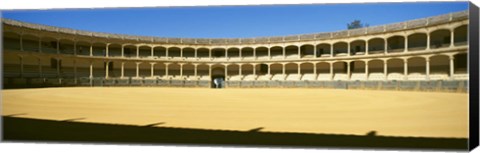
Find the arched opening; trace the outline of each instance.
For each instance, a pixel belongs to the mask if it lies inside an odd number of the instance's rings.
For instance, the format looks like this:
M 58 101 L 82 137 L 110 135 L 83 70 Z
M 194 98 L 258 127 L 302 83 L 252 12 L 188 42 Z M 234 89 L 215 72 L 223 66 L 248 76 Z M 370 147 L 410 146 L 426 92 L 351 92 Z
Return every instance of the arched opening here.
M 180 79 L 180 64 L 176 63 L 171 63 L 173 64 L 169 64 L 168 67 L 168 76 L 169 76 L 175 79 Z
M 432 49 L 448 47 L 450 46 L 451 37 L 450 34 L 451 34 L 450 30 L 444 29 L 440 29 L 442 30 L 436 30 L 430 33 L 430 48 Z
M 38 58 L 34 57 L 36 56 L 31 56 L 25 55 L 27 56 L 23 56 L 23 67 L 24 73 L 23 77 L 38 77 L 39 75 Z M 63 65 L 67 67 L 70 67 L 70 69 L 63 69 L 62 73 L 68 73 L 69 75 L 67 76 L 72 77 L 73 77 L 73 64 L 69 64 L 64 62 Z M 73 60 L 69 59 L 68 61 L 72 63 L 73 63 Z
M 168 57 L 173 58 L 180 58 L 181 56 L 181 49 L 177 47 L 172 47 L 168 48 Z
M 201 64 L 197 66 L 197 76 L 201 79 L 199 80 L 209 81 L 210 79 L 209 70 L 209 66 L 205 64 Z
M 347 56 L 348 50 L 348 43 L 344 42 L 338 42 L 333 45 L 334 52 L 334 56 Z
M 298 74 L 298 65 L 295 63 L 289 63 L 285 65 L 285 72 L 287 76 L 286 75 L 286 80 L 294 81 L 299 80 L 300 76 Z
M 228 80 L 234 81 L 238 81 L 242 79 L 242 77 L 243 76 L 239 75 L 239 65 L 235 64 L 231 64 L 227 66 Z
M 363 55 L 365 54 L 365 50 L 366 42 L 363 40 L 357 40 L 350 43 L 351 48 L 350 49 L 352 55 Z
M 333 63 L 333 72 L 334 76 L 333 79 L 336 80 L 348 80 L 347 71 L 347 67 L 348 67 L 346 62 L 340 61 Z
M 281 75 L 283 72 L 283 68 L 282 64 L 280 64 L 274 63 L 276 64 L 271 64 L 270 67 L 270 74 L 273 75 Z
M 283 48 L 279 46 L 275 46 L 270 49 L 272 60 L 273 59 L 283 59 Z
M 212 66 L 211 86 L 211 88 L 224 88 L 225 73 L 225 69 L 223 65 L 222 65 L 217 64 Z
M 121 45 L 119 44 L 110 44 L 108 47 L 108 56 L 111 57 L 121 57 Z
M 387 80 L 403 80 L 404 78 L 404 60 L 402 59 L 393 58 L 395 59 L 391 59 L 387 60 Z
M 303 63 L 301 64 L 300 65 L 300 73 L 302 74 L 301 76 L 301 80 L 316 80 L 316 75 L 314 73 L 314 64 L 312 63 Z
M 97 60 L 93 60 L 92 64 L 93 68 L 93 77 L 98 78 L 104 78 L 106 75 L 106 66 L 104 61 Z M 50 71 L 52 75 L 55 73 L 56 73 L 56 69 L 52 68 L 52 70 Z M 134 63 L 133 65 L 135 66 Z
M 387 45 L 388 49 L 387 50 L 388 53 L 401 52 L 403 52 L 405 49 L 405 38 L 402 36 L 392 36 L 387 39 L 388 44 Z
M 154 65 L 154 75 L 158 77 L 166 77 L 166 68 L 165 63 L 158 63 Z
M 20 44 L 20 35 L 16 33 L 10 32 L 4 32 L 3 35 L 3 44 L 4 50 L 10 50 L 19 51 L 21 49 Z M 22 40 L 22 44 L 23 42 L 25 40 Z
M 310 58 L 314 57 L 314 46 L 312 45 L 306 44 L 308 45 L 302 45 L 300 48 L 300 56 L 303 58 Z
M 150 57 L 151 57 L 151 47 L 147 46 L 140 46 L 139 49 L 139 57 L 143 58 Z
M 136 77 L 136 63 L 132 62 L 124 62 L 124 77 L 131 78 Z
M 286 58 L 290 58 L 290 59 L 294 58 L 298 58 L 298 47 L 296 46 L 290 45 L 292 46 L 287 46 L 285 49 L 285 54 Z
M 56 39 L 49 37 L 42 37 L 41 40 L 41 51 L 44 53 L 50 53 L 54 54 L 57 53 L 57 43 L 58 43 Z
M 212 49 L 212 57 L 215 58 L 225 58 L 226 56 L 225 57 L 226 53 L 226 50 L 223 48 L 216 48 Z
M 467 45 L 468 43 L 468 25 L 464 25 L 460 26 L 454 29 L 454 45 L 456 46 Z
M 248 76 L 249 75 L 253 75 L 253 65 L 249 64 L 243 64 L 242 67 L 242 75 Z
M 197 51 L 197 57 L 201 59 L 208 59 L 210 57 L 210 53 L 209 49 L 205 48 L 198 48 Z
M 432 80 L 445 80 L 449 79 L 449 72 L 450 68 L 449 63 L 449 57 L 445 55 L 437 55 L 430 57 L 429 65 L 430 67 L 430 71 L 429 78 Z
M 38 52 L 39 50 L 39 37 L 27 34 L 26 34 L 22 36 L 22 40 L 23 48 L 24 51 L 31 51 Z
M 421 50 L 425 50 L 427 45 L 427 34 L 425 33 L 416 33 L 408 36 L 408 51 L 414 51 Z
M 371 54 L 381 54 L 385 52 L 385 40 L 382 38 L 373 38 L 368 41 L 368 53 Z
M 426 59 L 422 57 L 412 57 L 414 58 L 410 58 L 406 61 L 408 61 L 408 80 L 425 80 L 426 78 Z
M 329 80 L 331 79 L 330 70 L 330 63 L 322 62 L 316 64 L 316 69 L 318 70 L 316 70 L 318 75 L 317 80 L 321 80 L 326 81 L 324 80 Z
M 166 48 L 161 46 L 157 46 L 155 47 L 154 48 L 154 56 L 157 57 L 166 57 Z
M 124 56 L 127 57 L 136 57 L 136 46 L 132 45 L 127 45 L 125 46 L 124 47 Z
M 462 53 L 454 55 L 454 74 L 468 75 L 468 58 L 467 53 Z
M 384 72 L 384 61 L 380 60 L 372 60 L 368 62 L 368 80 L 383 80 L 385 79 Z
M 109 71 L 109 77 L 116 78 L 120 78 L 121 76 L 121 62 L 119 61 L 111 61 L 111 63 L 110 61 L 111 65 L 109 65 L 109 69 L 111 69 L 111 71 Z M 110 50 L 109 51 L 110 53 Z
M 60 53 L 65 54 L 69 54 L 73 55 L 74 53 L 74 41 L 66 39 L 60 39 L 59 41 L 60 45 L 59 43 L 59 49 Z
M 189 63 L 185 64 L 184 64 L 182 68 L 182 75 L 186 77 L 187 78 L 189 79 L 187 80 L 195 80 L 196 78 L 194 77 L 195 73 L 195 66 L 193 64 Z
M 255 49 L 257 58 L 262 59 L 268 59 L 268 48 L 264 47 L 259 47 Z
M 151 77 L 151 67 L 150 63 L 143 62 L 139 64 L 139 77 L 143 78 L 150 77 Z
M 184 58 L 190 59 L 194 59 L 195 57 L 195 49 L 190 47 L 187 47 L 182 49 L 183 50 L 183 54 L 182 52 Z
M 242 48 L 241 51 L 241 57 L 244 58 L 253 58 L 253 55 L 254 49 L 250 47 L 244 47 L 246 48 Z
M 350 80 L 367 80 L 367 77 L 365 73 L 365 62 L 363 61 L 352 61 L 350 64 L 351 75 Z
M 85 78 L 89 77 L 90 73 L 89 68 L 89 61 L 87 60 L 80 59 L 76 59 L 77 73 L 77 78 Z
M 240 56 L 240 49 L 238 48 L 230 48 L 226 51 L 228 52 L 228 57 L 231 58 L 239 58 Z
M 317 47 L 317 56 L 326 57 L 330 57 L 331 55 L 330 56 L 331 52 L 331 48 L 330 44 L 322 43 L 324 44 L 318 44 Z
M 256 64 L 255 67 L 255 72 L 256 70 L 255 74 L 260 75 L 264 75 L 268 73 L 268 65 L 262 63 L 260 64 Z
M 96 42 L 98 43 L 93 43 L 92 50 L 93 50 L 92 53 L 93 56 L 105 56 L 106 54 L 106 44 L 104 43 L 100 43 Z
M 1 57 L 3 57 L 3 73 L 4 77 L 19 77 L 20 75 L 20 57 L 16 55 L 10 54 L 5 54 Z

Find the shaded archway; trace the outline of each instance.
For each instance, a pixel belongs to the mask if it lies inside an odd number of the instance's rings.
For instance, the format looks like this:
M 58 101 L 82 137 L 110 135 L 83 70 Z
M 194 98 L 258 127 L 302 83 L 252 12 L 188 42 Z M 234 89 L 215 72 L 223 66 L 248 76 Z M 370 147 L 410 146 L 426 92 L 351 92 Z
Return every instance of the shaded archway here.
M 426 78 L 426 59 L 422 57 L 412 57 L 414 58 L 410 58 L 406 61 L 408 61 L 408 73 L 407 71 L 408 76 L 408 80 L 425 80 Z
M 182 54 L 184 58 L 191 59 L 195 58 L 195 49 L 190 47 L 187 47 L 182 49 Z
M 38 52 L 39 50 L 39 37 L 32 35 L 26 34 L 22 36 L 22 40 L 23 50 L 26 51 L 31 51 Z
M 431 57 L 430 58 L 429 64 L 430 68 L 429 67 L 430 71 L 429 78 L 432 80 L 445 80 L 449 79 L 449 72 L 450 68 L 449 63 L 450 63 L 449 58 L 447 55 L 436 55 Z
M 149 46 L 139 46 L 139 57 L 145 58 L 146 57 L 150 57 L 151 55 L 151 47 Z
M 201 59 L 208 59 L 210 56 L 210 52 L 208 48 L 198 48 L 197 51 L 197 57 Z
M 430 47 L 431 49 L 440 48 L 449 47 L 450 45 L 451 38 L 450 35 L 450 30 L 444 29 L 439 29 L 441 30 L 436 30 L 430 33 Z
M 240 56 L 240 49 L 238 48 L 228 48 L 227 53 L 228 51 L 228 58 L 239 58 Z
M 392 36 L 387 39 L 388 44 L 387 45 L 387 52 L 391 53 L 398 52 L 403 52 L 405 49 L 405 38 L 402 36 Z
M 173 58 L 179 58 L 181 55 L 181 49 L 178 47 L 172 47 L 168 48 L 168 57 Z
M 390 80 L 403 80 L 404 78 L 404 61 L 403 59 L 393 58 L 395 59 L 391 59 L 387 60 L 387 79 Z
M 108 47 L 108 56 L 113 57 L 120 57 L 121 55 L 121 45 L 119 44 L 110 44 Z
M 385 52 L 385 40 L 382 38 L 373 38 L 368 41 L 368 53 L 371 54 L 380 54 Z
M 321 63 L 317 63 L 316 66 L 318 77 L 316 78 L 319 80 L 329 80 L 331 79 L 330 70 L 330 63 L 324 62 L 319 62 Z
M 268 57 L 268 48 L 264 47 L 259 47 L 255 49 L 256 54 L 255 52 L 255 54 L 257 58 L 263 59 L 267 59 Z
M 305 44 L 307 45 L 302 45 L 300 48 L 300 55 L 303 59 L 303 57 L 310 58 L 314 57 L 314 46 L 309 44 Z
M 374 60 L 368 61 L 368 75 L 367 73 L 368 80 L 383 80 L 385 79 L 384 72 L 384 61 L 376 59 Z
M 154 48 L 154 56 L 157 57 L 166 57 L 166 48 L 161 46 L 157 46 L 155 47 Z
M 298 58 L 299 54 L 298 56 L 298 47 L 293 45 L 289 46 L 288 45 L 285 49 L 285 54 L 286 58 Z
M 351 41 L 350 46 L 351 46 L 350 51 L 352 55 L 363 55 L 365 54 L 365 50 L 366 42 L 363 40 L 357 40 L 352 42 Z
M 346 56 L 348 52 L 348 43 L 344 42 L 338 42 L 333 45 L 334 56 Z
M 283 57 L 283 48 L 280 46 L 275 46 L 270 49 L 272 60 L 273 59 L 282 59 Z
M 330 57 L 331 55 L 331 46 L 330 44 L 322 43 L 323 44 L 318 44 L 317 47 L 317 56 L 326 57 Z
M 253 48 L 249 47 L 245 47 L 241 49 L 241 58 L 253 58 L 254 50 Z
M 460 26 L 454 29 L 454 42 L 455 46 L 467 45 L 468 43 L 468 25 L 464 25 Z
M 416 33 L 408 36 L 408 51 L 414 51 L 421 50 L 425 50 L 427 45 L 427 34 L 425 33 Z
M 3 35 L 3 46 L 4 50 L 12 50 L 19 51 L 21 49 L 20 42 L 20 35 L 16 33 L 10 32 L 4 32 Z M 22 41 L 24 41 L 23 38 Z
M 350 80 L 362 80 L 362 81 L 367 79 L 367 77 L 365 73 L 365 62 L 363 61 L 354 61 L 350 62 L 350 67 L 351 75 Z

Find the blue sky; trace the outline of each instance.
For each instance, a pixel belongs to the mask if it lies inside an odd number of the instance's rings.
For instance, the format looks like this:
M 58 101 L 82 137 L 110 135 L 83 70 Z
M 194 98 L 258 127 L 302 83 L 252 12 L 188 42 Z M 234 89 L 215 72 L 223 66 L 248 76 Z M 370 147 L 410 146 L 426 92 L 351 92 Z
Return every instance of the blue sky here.
M 346 29 L 346 24 L 356 19 L 373 26 L 444 14 L 468 9 L 468 2 L 423 2 L 421 3 L 382 3 L 348 4 L 288 5 L 240 6 L 183 7 L 134 8 L 86 9 L 27 10 L 11 10 L 2 12 L 2 17 L 28 22 L 97 32 L 101 32 L 148 36 L 194 38 L 238 38 L 287 35 L 337 31 Z

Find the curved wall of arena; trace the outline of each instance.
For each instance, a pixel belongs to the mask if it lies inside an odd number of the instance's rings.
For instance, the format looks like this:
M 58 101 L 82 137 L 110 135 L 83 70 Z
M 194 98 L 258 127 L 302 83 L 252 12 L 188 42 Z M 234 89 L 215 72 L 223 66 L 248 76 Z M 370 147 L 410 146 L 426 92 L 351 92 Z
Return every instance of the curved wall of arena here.
M 212 79 L 218 77 L 225 79 L 224 86 L 229 87 L 302 87 L 355 88 L 405 90 L 433 90 L 466 91 L 468 78 L 467 58 L 468 52 L 468 10 L 426 18 L 384 25 L 334 32 L 272 37 L 215 39 L 199 38 L 173 38 L 134 36 L 83 31 L 29 23 L 6 19 L 2 19 L 3 27 L 3 60 L 4 88 L 44 87 L 55 86 L 161 86 L 212 87 Z

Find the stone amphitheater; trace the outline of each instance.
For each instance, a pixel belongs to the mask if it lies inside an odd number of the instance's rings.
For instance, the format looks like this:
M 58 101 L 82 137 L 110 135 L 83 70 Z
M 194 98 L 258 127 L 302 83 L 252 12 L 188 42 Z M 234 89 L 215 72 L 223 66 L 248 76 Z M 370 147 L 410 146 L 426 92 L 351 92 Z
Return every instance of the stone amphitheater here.
M 468 46 L 468 10 L 436 16 L 385 25 L 333 32 L 271 37 L 215 39 L 150 37 L 92 32 L 35 24 L 2 18 L 3 34 L 3 88 L 9 88 L 88 86 L 145 86 L 213 88 L 213 79 L 222 77 L 221 88 L 318 88 L 403 90 L 468 92 L 468 70 L 467 66 Z

